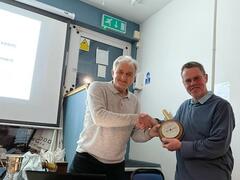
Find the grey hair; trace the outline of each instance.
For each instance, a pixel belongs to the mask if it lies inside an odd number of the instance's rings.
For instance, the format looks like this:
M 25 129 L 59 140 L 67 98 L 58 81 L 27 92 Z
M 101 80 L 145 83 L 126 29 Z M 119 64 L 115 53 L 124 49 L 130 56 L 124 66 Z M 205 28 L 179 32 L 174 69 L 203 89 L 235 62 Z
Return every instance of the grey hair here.
M 112 70 L 115 71 L 117 67 L 120 63 L 127 62 L 125 63 L 131 64 L 133 65 L 135 69 L 135 73 L 137 72 L 138 68 L 138 66 L 137 61 L 130 56 L 126 56 L 127 55 L 123 56 L 120 56 L 116 59 L 115 60 L 113 63 L 113 67 Z
M 195 67 L 199 69 L 203 74 L 206 74 L 205 70 L 202 64 L 199 63 L 195 61 L 191 61 L 186 63 L 182 66 L 181 71 L 181 76 L 184 70 L 185 69 L 194 68 Z

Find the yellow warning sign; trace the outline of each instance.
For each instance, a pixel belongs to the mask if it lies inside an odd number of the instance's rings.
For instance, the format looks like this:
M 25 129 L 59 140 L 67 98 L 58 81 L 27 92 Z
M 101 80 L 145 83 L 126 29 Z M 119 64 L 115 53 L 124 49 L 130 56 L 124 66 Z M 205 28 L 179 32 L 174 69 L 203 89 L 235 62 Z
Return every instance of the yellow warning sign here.
M 89 51 L 90 44 L 90 40 L 86 38 L 81 38 L 80 43 L 80 50 L 87 51 Z

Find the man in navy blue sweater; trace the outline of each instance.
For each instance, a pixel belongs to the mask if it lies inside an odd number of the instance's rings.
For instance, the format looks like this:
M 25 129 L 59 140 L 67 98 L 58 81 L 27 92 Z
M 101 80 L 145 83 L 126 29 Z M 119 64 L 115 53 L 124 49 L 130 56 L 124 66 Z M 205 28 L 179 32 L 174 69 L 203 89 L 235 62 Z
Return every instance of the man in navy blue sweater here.
M 193 98 L 187 100 L 182 103 L 173 119 L 180 121 L 184 128 L 184 134 L 182 140 L 162 138 L 163 147 L 168 149 L 170 151 L 176 151 L 177 163 L 176 167 L 175 180 L 230 180 L 234 162 L 230 145 L 231 142 L 232 132 L 235 126 L 234 114 L 231 105 L 227 101 L 207 90 L 206 84 L 208 80 L 208 76 L 205 72 L 204 68 L 199 62 L 189 62 L 184 64 L 181 70 L 181 74 L 184 85 L 187 91 Z

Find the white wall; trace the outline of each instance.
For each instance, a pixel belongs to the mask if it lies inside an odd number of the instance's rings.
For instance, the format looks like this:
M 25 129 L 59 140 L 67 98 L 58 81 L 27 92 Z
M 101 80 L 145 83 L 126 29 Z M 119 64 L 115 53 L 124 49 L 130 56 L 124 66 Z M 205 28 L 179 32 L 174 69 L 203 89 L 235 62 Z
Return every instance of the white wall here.
M 240 60 L 239 62 L 240 54 L 240 23 L 239 19 L 240 13 L 239 11 L 240 7 L 240 0 L 222 0 L 218 2 L 218 8 L 217 31 L 216 60 L 216 70 L 215 77 L 216 75 L 215 84 L 226 82 L 230 82 L 230 101 L 232 105 L 235 114 L 236 126 L 233 135 L 232 144 L 232 148 L 235 162 L 233 174 L 233 180 L 240 180 L 240 146 L 239 140 L 240 134 L 240 126 L 239 128 L 240 120 L 240 94 L 239 96 L 240 88 Z
M 143 90 L 139 94 L 142 110 L 142 111 L 147 112 L 153 116 L 163 118 L 160 112 L 161 109 L 165 108 L 174 114 L 179 106 L 185 99 L 190 97 L 185 91 L 181 81 L 180 72 L 181 66 L 186 62 L 190 60 L 196 60 L 202 63 L 205 67 L 209 75 L 209 81 L 208 83 L 209 91 L 211 86 L 212 70 L 213 40 L 214 10 L 214 0 L 174 0 L 167 5 L 167 6 L 151 17 L 141 25 L 141 42 L 137 59 L 139 60 L 141 72 L 145 74 L 150 71 L 151 75 L 151 83 L 145 86 Z M 175 159 L 175 153 L 169 152 L 161 147 L 161 142 L 157 138 L 144 144 L 131 142 L 129 155 L 131 159 L 135 159 L 160 163 L 167 180 L 173 180 L 174 176 L 176 160 Z

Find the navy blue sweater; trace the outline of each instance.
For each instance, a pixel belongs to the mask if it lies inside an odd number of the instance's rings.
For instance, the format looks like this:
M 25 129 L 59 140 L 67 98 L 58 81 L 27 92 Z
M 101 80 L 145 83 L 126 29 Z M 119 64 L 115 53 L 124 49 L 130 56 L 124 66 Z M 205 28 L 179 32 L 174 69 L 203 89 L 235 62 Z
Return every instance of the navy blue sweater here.
M 233 157 L 230 145 L 232 134 L 235 124 L 234 114 L 231 105 L 225 100 L 213 94 L 207 101 L 202 104 L 198 103 L 196 104 L 192 104 L 191 99 L 187 100 L 181 105 L 176 114 L 175 119 L 180 121 L 184 128 L 184 135 L 182 139 L 182 146 L 180 150 L 176 152 L 177 162 L 175 180 L 230 180 L 233 167 Z

